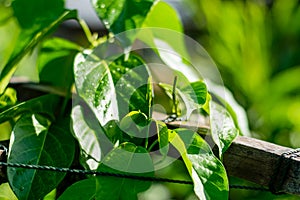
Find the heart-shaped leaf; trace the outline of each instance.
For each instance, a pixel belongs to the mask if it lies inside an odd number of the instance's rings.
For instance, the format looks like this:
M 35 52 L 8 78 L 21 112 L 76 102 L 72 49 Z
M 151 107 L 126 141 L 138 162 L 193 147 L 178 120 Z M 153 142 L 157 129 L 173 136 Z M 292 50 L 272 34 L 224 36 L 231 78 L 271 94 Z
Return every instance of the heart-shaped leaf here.
M 73 161 L 75 145 L 69 129 L 69 121 L 61 120 L 57 122 L 52 122 L 43 116 L 36 114 L 24 115 L 19 119 L 14 127 L 10 142 L 10 149 L 8 158 L 8 162 L 13 163 L 17 163 L 39 165 L 47 165 L 59 167 L 69 167 Z M 14 192 L 19 199 L 39 199 L 41 198 L 57 187 L 64 177 L 65 173 L 58 172 L 37 170 L 20 168 L 14 168 L 8 167 L 7 173 L 9 182 Z
M 108 121 L 114 120 L 118 120 L 122 118 L 131 111 L 140 111 L 148 115 L 151 115 L 150 108 L 151 110 L 152 96 L 148 84 L 149 74 L 148 67 L 139 56 L 133 54 L 129 54 L 127 59 L 125 59 L 125 54 L 119 57 L 110 62 L 108 67 L 106 60 L 101 60 L 96 56 L 91 53 L 87 54 L 81 53 L 76 56 L 74 71 L 75 71 L 75 82 L 78 94 L 84 99 L 94 112 L 103 127 Z
M 219 200 L 228 199 L 229 185 L 225 169 L 220 160 L 217 159 L 212 152 L 208 144 L 196 133 L 190 130 L 184 129 L 175 129 L 174 131 L 170 131 L 170 141 L 173 146 L 177 149 L 182 157 L 184 162 L 191 177 L 194 183 L 194 190 L 199 199 L 203 200 L 210 199 L 214 199 Z

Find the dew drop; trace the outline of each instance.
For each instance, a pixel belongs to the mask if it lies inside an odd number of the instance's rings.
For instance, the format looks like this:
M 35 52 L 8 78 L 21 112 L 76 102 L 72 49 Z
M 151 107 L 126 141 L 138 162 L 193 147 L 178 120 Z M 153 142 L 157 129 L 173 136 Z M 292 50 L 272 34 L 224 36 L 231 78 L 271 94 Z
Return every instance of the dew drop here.
M 109 125 L 109 128 L 112 129 L 113 127 L 113 125 Z
M 20 189 L 22 191 L 25 189 L 23 185 Z

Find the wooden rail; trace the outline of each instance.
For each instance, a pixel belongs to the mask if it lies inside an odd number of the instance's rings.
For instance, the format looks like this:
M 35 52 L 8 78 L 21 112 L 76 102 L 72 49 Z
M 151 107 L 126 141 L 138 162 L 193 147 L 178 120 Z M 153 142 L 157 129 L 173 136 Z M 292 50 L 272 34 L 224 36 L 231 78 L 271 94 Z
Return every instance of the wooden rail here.
M 223 160 L 224 165 L 229 176 L 232 176 L 244 179 L 269 188 L 273 193 L 286 193 L 300 195 L 300 152 L 296 152 L 292 154 L 286 155 L 284 154 L 293 150 L 293 149 L 253 138 L 242 136 L 238 136 L 233 142 L 227 151 L 225 152 Z M 168 124 L 174 127 L 185 127 L 195 129 L 195 124 L 187 122 L 172 122 Z M 205 135 L 205 138 L 217 153 L 216 145 L 212 144 L 212 140 L 209 136 Z M 199 133 L 201 133 L 208 127 L 206 126 L 199 128 Z

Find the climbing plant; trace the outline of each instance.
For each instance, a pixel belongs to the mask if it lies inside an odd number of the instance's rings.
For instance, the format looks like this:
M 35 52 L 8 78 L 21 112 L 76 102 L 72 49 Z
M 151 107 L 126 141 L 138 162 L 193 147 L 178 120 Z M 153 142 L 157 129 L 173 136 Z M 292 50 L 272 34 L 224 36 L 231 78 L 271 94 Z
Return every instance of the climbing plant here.
M 63 0 L 40 1 L 36 0 L 14 0 L 12 1 L 1 1 L 0 10 L 1 57 L 0 62 L 0 106 L 1 140 L 9 140 L 8 157 L 6 162 L 20 164 L 61 168 L 73 168 L 118 175 L 116 176 L 95 176 L 88 173 L 71 178 L 64 171 L 31 169 L 8 166 L 7 171 L 8 184 L 0 185 L 0 197 L 8 199 L 40 199 L 45 197 L 55 199 L 137 199 L 139 193 L 146 191 L 151 185 L 151 181 L 156 179 L 159 166 L 166 166 L 175 160 L 183 162 L 193 184 L 195 195 L 200 199 L 228 199 L 229 184 L 225 169 L 222 163 L 222 156 L 239 132 L 246 132 L 242 121 L 236 118 L 235 106 L 223 98 L 216 86 L 211 89 L 207 86 L 205 79 L 190 79 L 185 70 L 195 70 L 189 61 L 183 34 L 183 28 L 176 12 L 171 6 L 161 0 L 146 0 L 142 1 L 132 0 L 100 0 L 92 1 L 93 8 L 108 31 L 108 35 L 101 37 L 91 32 L 83 20 L 79 19 L 76 10 L 65 9 Z M 16 91 L 9 87 L 10 80 L 17 71 L 26 65 L 28 58 L 35 60 L 30 73 L 40 84 L 58 87 L 61 92 L 37 97 L 22 102 L 18 102 Z M 85 46 L 51 35 L 63 21 L 74 19 L 80 24 L 89 44 Z M 210 125 L 205 132 L 211 137 L 217 150 L 214 154 L 210 145 L 201 137 L 196 129 L 171 128 L 169 124 L 175 120 L 184 122 L 193 119 L 209 119 Z M 161 70 L 168 68 L 171 81 L 157 79 L 150 54 L 158 60 Z M 162 105 L 165 100 L 170 108 L 156 109 L 158 104 Z M 163 111 L 167 118 L 159 119 L 154 115 Z

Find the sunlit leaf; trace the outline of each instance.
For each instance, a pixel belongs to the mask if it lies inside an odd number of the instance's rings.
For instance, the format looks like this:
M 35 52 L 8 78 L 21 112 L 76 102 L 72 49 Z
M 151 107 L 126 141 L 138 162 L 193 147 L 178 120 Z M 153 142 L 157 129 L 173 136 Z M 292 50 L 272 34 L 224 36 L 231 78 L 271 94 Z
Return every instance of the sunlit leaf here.
M 230 91 L 226 88 L 216 84 L 210 81 L 208 81 L 208 87 L 210 92 L 215 96 L 216 96 L 219 101 L 224 104 L 234 121 L 235 126 L 239 129 L 241 134 L 246 136 L 250 136 L 251 134 L 249 128 L 247 115 L 245 110 L 239 105 Z
M 142 28 L 146 28 L 146 32 L 142 32 L 145 30 L 141 30 L 141 33 L 139 34 L 139 38 L 146 42 L 146 43 L 152 47 L 156 46 L 155 42 L 160 41 L 158 42 L 163 42 L 169 45 L 174 52 L 186 59 L 188 58 L 187 51 L 184 42 L 184 38 L 182 34 L 183 28 L 180 18 L 175 9 L 167 3 L 163 1 L 159 1 L 154 4 L 152 8 L 148 14 L 146 19 L 143 24 Z M 163 53 L 164 49 L 156 49 L 158 53 Z M 164 60 L 164 54 L 160 54 Z M 168 32 L 163 30 L 168 29 Z M 151 30 L 152 29 L 147 29 L 148 28 L 155 28 Z M 171 34 L 175 32 L 178 34 Z
M 17 69 L 17 65 L 22 59 L 26 55 L 31 52 L 34 48 L 45 36 L 54 31 L 57 26 L 64 21 L 68 19 L 75 19 L 77 15 L 76 11 L 69 11 L 64 9 L 64 0 L 57 0 L 51 1 L 51 5 L 50 3 L 44 1 L 32 0 L 29 1 L 16 0 L 12 2 L 12 7 L 14 11 L 14 15 L 17 19 L 21 28 L 21 31 L 17 40 L 16 45 L 8 61 L 2 71 L 0 77 L 0 93 L 3 93 L 11 77 Z M 27 5 L 30 3 L 30 6 Z
M 33 114 L 31 115 L 26 115 L 20 118 L 14 127 L 10 142 L 10 147 L 9 151 L 8 162 L 15 163 L 42 165 L 47 165 L 59 167 L 69 167 L 73 161 L 74 153 L 74 141 L 70 133 L 68 120 L 59 119 L 61 120 L 53 123 L 43 116 L 38 114 Z M 20 168 L 10 168 L 9 166 L 7 173 L 9 182 L 14 192 L 19 199 L 39 199 L 44 196 L 57 187 L 64 177 L 65 173 L 49 171 L 36 170 Z
M 165 123 L 164 123 L 160 121 L 156 121 L 156 125 L 158 130 L 157 130 L 159 146 L 159 150 L 163 156 L 166 156 L 168 152 L 169 148 L 169 133 L 168 128 Z
M 97 169 L 101 160 L 102 152 L 105 148 L 112 148 L 112 144 L 109 145 L 109 141 L 105 135 L 105 131 L 102 127 L 92 111 L 78 104 L 72 108 L 71 118 L 72 116 L 72 129 L 75 137 L 78 141 L 81 149 L 82 159 L 81 158 L 82 163 L 86 168 L 91 169 Z M 101 142 L 103 145 L 102 147 Z
M 145 0 L 141 1 L 137 0 L 117 0 L 113 1 L 109 0 L 96 0 L 92 2 L 94 7 L 98 15 L 108 30 L 113 33 L 116 34 L 129 30 L 137 29 L 141 27 L 146 17 L 154 2 L 154 0 Z M 135 37 L 136 32 L 127 32 L 129 33 L 123 42 L 127 46 L 131 44 Z
M 124 199 L 137 199 L 137 194 L 148 189 L 151 185 L 151 183 L 143 180 L 125 179 L 127 178 L 116 177 L 101 176 L 97 177 L 93 177 L 76 183 L 67 189 L 62 195 L 59 199 L 61 200 L 70 199 L 74 200 L 78 199 L 109 199 L 113 200 Z M 143 148 L 135 145 L 131 143 L 124 143 L 110 153 L 104 158 L 103 163 L 98 170 L 103 172 L 118 173 L 147 176 L 152 177 L 154 168 L 151 158 L 148 152 Z M 81 192 L 84 188 L 84 194 Z
M 118 105 L 116 94 L 116 92 L 110 71 L 107 64 L 104 60 L 100 61 L 98 57 L 94 56 L 89 52 L 87 53 L 79 53 L 75 58 L 74 64 L 75 82 L 76 88 L 78 93 L 81 98 L 83 98 L 93 111 L 102 126 L 104 126 L 108 121 L 113 120 L 119 120 Z
M 167 3 L 163 1 L 157 1 L 149 12 L 145 21 L 143 24 L 142 28 L 139 32 L 137 38 L 143 41 L 157 53 L 165 64 L 167 64 L 171 69 L 180 71 L 191 81 L 196 81 L 200 78 L 195 79 L 195 74 L 198 74 L 195 68 L 186 61 L 190 61 L 189 54 L 186 47 L 187 37 L 183 33 L 183 27 L 180 19 L 178 14 L 174 8 Z
M 202 200 L 209 199 L 214 199 L 219 200 L 228 199 L 229 185 L 225 169 L 220 160 L 217 159 L 212 152 L 208 144 L 198 135 L 191 130 L 183 129 L 175 129 L 174 131 L 170 131 L 170 141 L 173 146 L 178 150 L 180 154 L 194 183 L 194 191 L 198 198 Z
M 6 109 L 16 104 L 17 100 L 17 96 L 16 91 L 12 88 L 7 88 L 3 94 L 1 95 L 0 96 L 0 113 Z
M 8 60 L 13 51 L 15 46 L 20 32 L 20 28 L 17 21 L 13 15 L 13 11 L 11 7 L 4 6 L 4 2 L 0 2 L 0 36 L 1 34 L 0 43 L 1 43 L 0 50 L 0 73 L 3 68 Z
M 2 183 L 0 186 L 0 199 L 3 200 L 18 200 L 18 199 L 13 192 L 9 185 L 9 183 Z
M 227 110 L 223 107 L 212 101 L 210 103 L 210 122 L 212 138 L 218 147 L 219 151 L 219 157 L 222 158 L 223 154 L 228 148 L 232 142 L 238 135 L 239 131 L 236 128 L 233 120 L 231 116 Z

